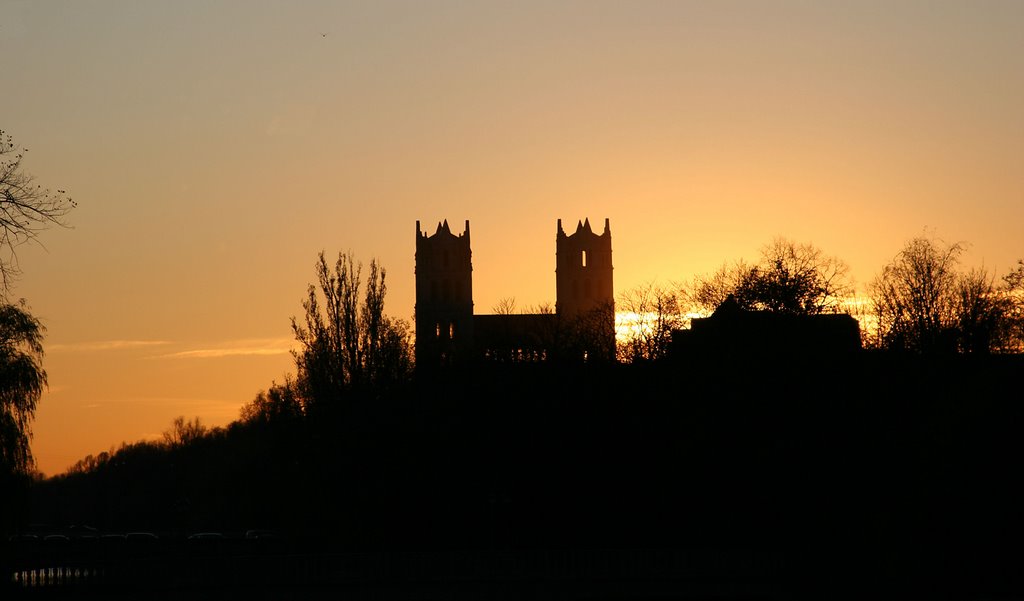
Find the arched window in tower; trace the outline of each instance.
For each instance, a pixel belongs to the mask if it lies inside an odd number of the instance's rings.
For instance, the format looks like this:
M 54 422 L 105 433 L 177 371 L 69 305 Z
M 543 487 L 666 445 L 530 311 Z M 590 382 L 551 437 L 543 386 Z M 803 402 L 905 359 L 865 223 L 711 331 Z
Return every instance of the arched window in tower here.
M 440 338 L 441 334 L 441 325 L 439 321 L 436 325 L 436 337 L 439 338 Z
M 581 266 L 583 267 L 587 267 L 588 265 L 588 253 L 586 250 L 582 250 L 581 253 Z
M 448 327 L 448 331 L 449 339 L 454 339 L 455 329 L 455 324 L 454 322 L 450 322 Z

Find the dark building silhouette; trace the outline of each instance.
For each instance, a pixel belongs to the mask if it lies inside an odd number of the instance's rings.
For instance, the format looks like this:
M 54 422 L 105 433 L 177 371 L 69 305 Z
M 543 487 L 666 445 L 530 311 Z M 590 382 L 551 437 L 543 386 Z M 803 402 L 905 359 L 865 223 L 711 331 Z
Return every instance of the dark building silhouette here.
M 741 308 L 731 294 L 710 317 L 693 319 L 689 330 L 673 331 L 671 353 L 676 356 L 790 356 L 795 355 L 824 356 L 861 350 L 860 326 L 856 319 L 847 314 L 796 315 L 765 311 L 752 311 Z
M 434 235 L 428 236 L 420 228 L 420 221 L 416 222 L 417 233 L 415 263 L 416 291 L 415 317 L 416 329 L 416 364 L 446 365 L 468 359 L 473 349 L 473 319 L 472 274 L 469 220 L 465 221 L 465 231 L 457 236 L 453 234 L 446 220 L 439 224 Z
M 556 312 L 566 316 L 578 316 L 604 307 L 613 301 L 612 262 L 611 236 L 608 218 L 606 219 L 604 232 L 600 235 L 593 233 L 588 219 L 578 225 L 575 234 L 566 235 L 559 219 L 557 228 L 556 243 Z
M 499 362 L 539 362 L 557 360 L 589 361 L 614 359 L 614 291 L 610 224 L 606 218 L 603 234 L 594 233 L 588 220 L 579 222 L 575 232 L 567 235 L 558 219 L 556 238 L 556 304 L 554 313 L 507 315 L 473 315 L 472 268 L 469 220 L 462 234 L 453 234 L 447 220 L 439 223 L 434 235 L 426 235 L 418 220 L 415 264 L 416 288 L 416 364 L 420 370 L 482 361 Z

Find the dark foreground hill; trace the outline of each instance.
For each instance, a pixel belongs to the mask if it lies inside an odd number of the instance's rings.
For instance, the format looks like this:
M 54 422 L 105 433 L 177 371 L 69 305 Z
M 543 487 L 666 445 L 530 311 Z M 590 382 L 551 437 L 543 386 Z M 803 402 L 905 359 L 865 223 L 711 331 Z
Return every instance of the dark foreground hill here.
M 412 554 L 437 567 L 452 557 L 517 557 L 528 564 L 537 553 L 603 554 L 607 574 L 634 574 L 628 566 L 653 562 L 698 569 L 698 558 L 718 558 L 702 573 L 738 582 L 754 576 L 782 590 L 916 591 L 927 597 L 946 592 L 1004 594 L 1024 592 L 1020 566 L 1024 519 L 1021 477 L 1024 364 L 1019 357 L 896 358 L 864 353 L 842 357 L 761 357 L 738 364 L 698 357 L 684 364 L 486 369 L 425 378 L 384 398 L 354 400 L 321 417 L 266 424 L 240 424 L 187 446 L 128 454 L 89 473 L 45 481 L 34 488 L 30 522 L 60 527 L 86 524 L 100 532 L 149 531 L 173 541 L 195 532 L 241 533 L 254 529 L 273 532 L 293 557 L 332 554 Z

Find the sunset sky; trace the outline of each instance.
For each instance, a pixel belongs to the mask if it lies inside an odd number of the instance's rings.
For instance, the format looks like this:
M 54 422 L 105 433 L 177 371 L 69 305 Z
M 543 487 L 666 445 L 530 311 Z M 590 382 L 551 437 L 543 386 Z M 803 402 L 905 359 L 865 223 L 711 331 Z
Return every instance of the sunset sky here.
M 0 126 L 30 151 L 23 166 L 47 187 L 67 189 L 79 205 L 68 218 L 74 229 L 46 231 L 39 246 L 18 249 L 23 276 L 11 296 L 25 298 L 47 327 L 45 366 L 51 382 L 37 413 L 33 447 L 40 469 L 52 476 L 89 453 L 159 435 L 178 414 L 223 426 L 258 392 L 291 371 L 289 318 L 297 314 L 318 252 L 350 251 L 365 263 L 375 256 L 387 270 L 389 314 L 412 320 L 415 223 L 472 222 L 475 310 L 484 314 L 506 296 L 523 306 L 554 300 L 555 221 L 611 220 L 617 293 L 648 282 L 682 281 L 738 258 L 752 259 L 776 235 L 815 245 L 847 262 L 861 291 L 908 239 L 924 232 L 971 245 L 964 263 L 1004 274 L 1024 252 L 1024 1 L 574 2 L 322 1 L 0 1 Z

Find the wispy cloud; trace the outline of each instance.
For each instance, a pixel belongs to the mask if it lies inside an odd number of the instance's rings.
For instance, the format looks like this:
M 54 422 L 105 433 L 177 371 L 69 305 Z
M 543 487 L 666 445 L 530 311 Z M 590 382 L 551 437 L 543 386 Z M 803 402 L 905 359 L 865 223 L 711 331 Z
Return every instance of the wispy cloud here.
M 293 340 L 289 338 L 275 338 L 273 339 L 247 339 L 224 342 L 202 348 L 196 348 L 159 355 L 154 358 L 217 358 L 237 356 L 265 356 L 285 354 L 289 353 L 292 347 Z
M 204 412 L 211 409 L 216 409 L 225 406 L 238 406 L 241 401 L 218 398 L 179 396 L 127 396 L 123 397 L 103 397 L 84 399 L 88 402 L 82 407 L 100 407 L 124 405 L 132 405 L 138 407 L 169 407 L 182 410 L 187 413 L 194 412 Z
M 155 412 L 166 415 L 168 425 L 174 416 L 199 417 L 208 425 L 227 422 L 238 417 L 238 409 L 245 403 L 244 399 L 203 398 L 183 397 L 155 397 L 139 396 L 122 398 L 98 398 L 88 399 L 79 406 L 84 409 L 97 410 L 105 409 L 122 413 L 129 410 L 124 406 L 131 406 L 130 410 L 151 415 Z
M 59 344 L 61 343 L 51 345 L 47 348 L 47 352 L 92 352 L 125 350 L 158 346 L 170 344 L 170 341 L 156 340 L 109 340 L 105 341 L 95 341 L 75 343 Z
M 285 354 L 290 352 L 293 342 L 292 338 L 270 338 L 268 339 L 244 339 L 220 342 L 182 350 L 153 355 L 149 358 L 215 358 L 235 356 L 263 356 Z M 107 340 L 73 343 L 61 343 L 50 345 L 46 351 L 50 353 L 74 353 L 120 351 L 151 348 L 171 345 L 176 346 L 188 346 L 164 340 Z

